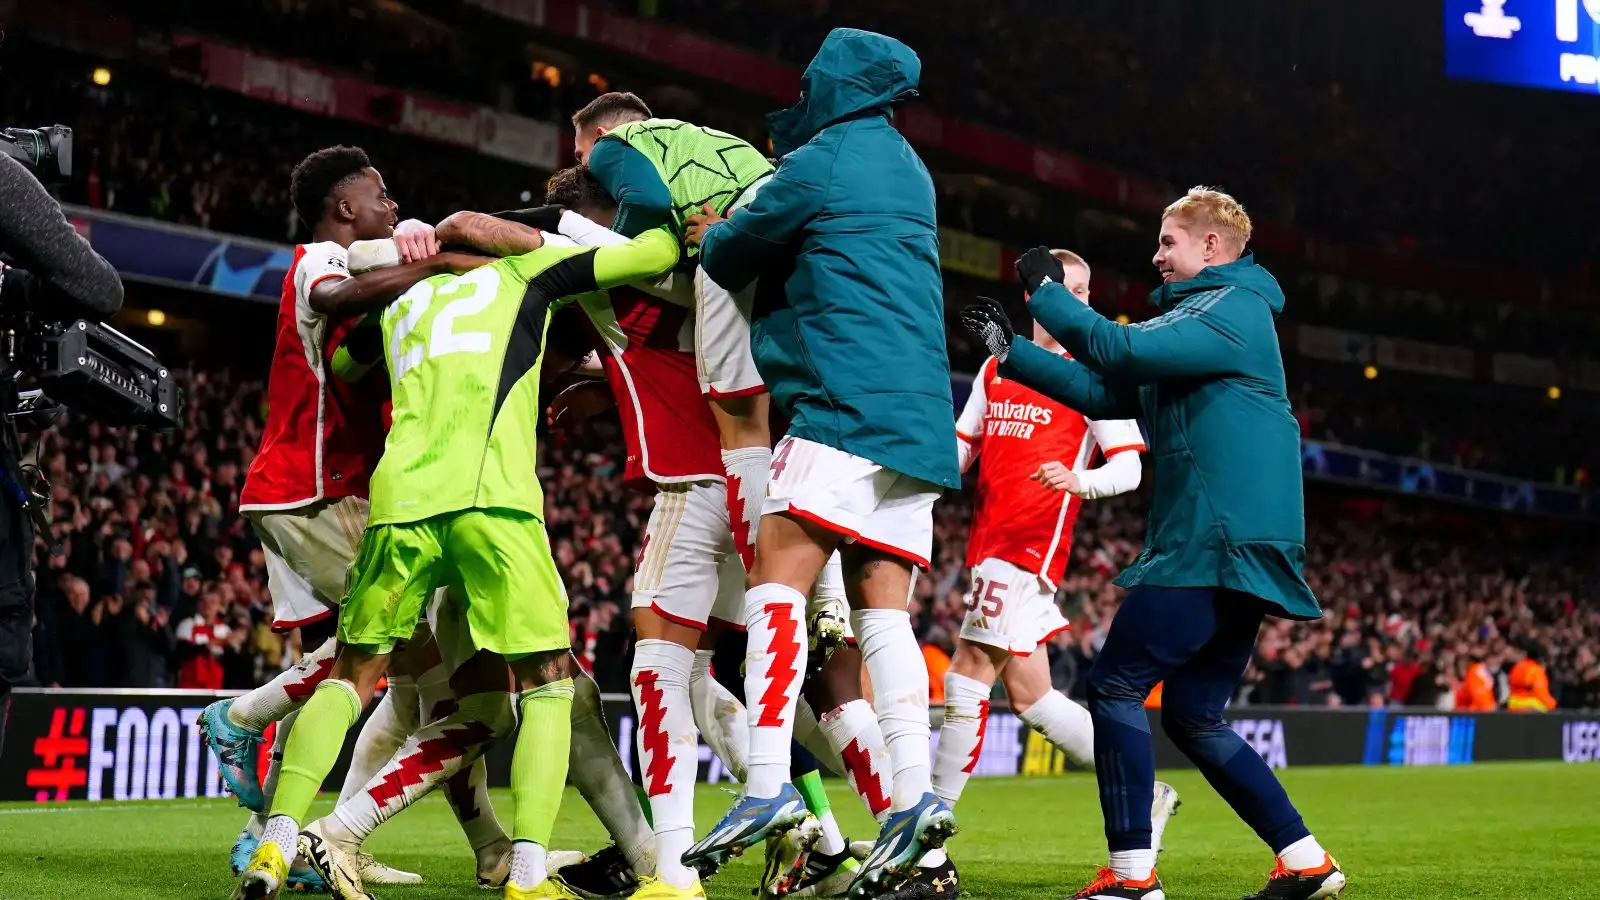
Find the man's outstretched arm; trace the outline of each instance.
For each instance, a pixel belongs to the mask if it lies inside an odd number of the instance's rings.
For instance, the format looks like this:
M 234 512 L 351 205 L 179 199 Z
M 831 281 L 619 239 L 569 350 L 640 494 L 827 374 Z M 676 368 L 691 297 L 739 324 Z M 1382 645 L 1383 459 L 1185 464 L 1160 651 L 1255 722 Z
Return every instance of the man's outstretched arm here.
M 1140 413 L 1136 396 L 1131 392 L 1114 388 L 1106 379 L 1075 360 L 1066 358 L 1046 350 L 1017 335 L 1012 340 L 1010 353 L 1000 364 L 999 373 L 1066 405 L 1092 419 L 1135 419 Z
M 449 272 L 465 272 L 493 261 L 489 258 L 463 253 L 450 252 L 437 254 L 422 260 L 345 277 L 330 277 L 316 283 L 308 295 L 308 303 L 315 312 L 336 320 L 359 316 L 383 308 L 418 282 L 434 275 Z
M 545 244 L 542 233 L 533 227 L 487 214 L 462 210 L 439 222 L 436 231 L 440 244 L 468 246 L 495 257 L 506 257 L 519 255 L 539 249 Z

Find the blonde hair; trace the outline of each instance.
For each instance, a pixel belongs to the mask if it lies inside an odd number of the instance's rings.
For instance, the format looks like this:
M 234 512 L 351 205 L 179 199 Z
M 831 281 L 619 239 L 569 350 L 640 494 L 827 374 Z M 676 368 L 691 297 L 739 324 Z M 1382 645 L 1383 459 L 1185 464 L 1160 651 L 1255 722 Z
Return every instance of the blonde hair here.
M 1185 196 L 1172 203 L 1163 211 L 1163 219 L 1174 218 L 1190 230 L 1198 227 L 1215 231 L 1230 247 L 1234 252 L 1242 254 L 1252 235 L 1252 223 L 1243 206 L 1232 195 L 1204 185 L 1191 188 Z
M 1062 249 L 1054 249 L 1050 251 L 1051 255 L 1065 266 L 1080 266 L 1084 268 L 1087 273 L 1092 271 L 1089 265 L 1083 257 L 1073 251 Z

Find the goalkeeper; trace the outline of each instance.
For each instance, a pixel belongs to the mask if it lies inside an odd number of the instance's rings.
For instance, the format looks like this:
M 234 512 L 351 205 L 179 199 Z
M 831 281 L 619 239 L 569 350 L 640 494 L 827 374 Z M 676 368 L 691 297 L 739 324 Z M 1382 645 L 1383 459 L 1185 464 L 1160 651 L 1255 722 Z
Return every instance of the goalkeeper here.
M 598 97 L 573 116 L 576 158 L 585 164 L 619 206 L 613 229 L 630 238 L 652 228 L 663 228 L 681 239 L 684 217 L 708 209 L 725 216 L 751 203 L 775 170 L 764 154 L 743 140 L 728 133 L 672 119 L 654 118 L 648 106 L 635 94 L 611 92 Z M 695 358 L 702 393 L 708 395 L 718 428 L 735 546 L 748 570 L 752 563 L 760 503 L 765 494 L 771 457 L 767 393 L 750 351 L 751 288 L 731 293 L 697 271 L 695 277 Z
M 434 589 L 449 586 L 465 599 L 467 624 L 474 646 L 507 657 L 519 683 L 521 723 L 513 760 L 513 853 L 507 900 L 576 897 L 559 879 L 546 877 L 544 858 L 567 772 L 572 686 L 564 588 L 552 558 L 543 524 L 543 494 L 533 468 L 545 332 L 551 310 L 576 296 L 649 277 L 675 265 L 680 249 L 669 233 L 654 229 L 625 244 L 597 249 L 546 245 L 538 230 L 477 213 L 459 213 L 438 224 L 437 239 L 502 257 L 464 274 L 436 276 L 419 283 L 384 311 L 381 330 L 393 394 L 393 422 L 372 485 L 372 510 L 341 609 L 335 667 L 304 707 L 286 743 L 284 766 L 263 838 L 233 895 L 236 900 L 258 900 L 276 895 L 297 851 L 311 857 L 326 855 L 317 834 L 299 831 L 301 822 L 397 644 L 411 636 Z M 347 900 L 363 897 L 357 880 L 347 893 L 337 875 L 331 887 Z

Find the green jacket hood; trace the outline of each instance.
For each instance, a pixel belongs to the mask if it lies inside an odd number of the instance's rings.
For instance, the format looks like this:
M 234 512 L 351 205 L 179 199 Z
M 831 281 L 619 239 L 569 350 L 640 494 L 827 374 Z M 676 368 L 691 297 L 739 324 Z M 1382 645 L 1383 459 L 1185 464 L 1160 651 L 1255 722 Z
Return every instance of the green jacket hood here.
M 852 28 L 833 28 L 803 73 L 799 103 L 767 116 L 776 156 L 782 157 L 803 145 L 829 125 L 867 112 L 889 113 L 892 103 L 914 96 L 920 80 L 921 62 L 912 48 L 889 36 Z
M 1166 284 L 1152 293 L 1149 298 L 1162 311 L 1169 310 L 1188 297 L 1226 287 L 1238 287 L 1255 293 L 1265 300 L 1275 316 L 1283 311 L 1286 301 L 1283 291 L 1273 275 L 1255 262 L 1253 253 L 1246 253 L 1238 261 L 1218 266 L 1208 266 L 1191 279 Z

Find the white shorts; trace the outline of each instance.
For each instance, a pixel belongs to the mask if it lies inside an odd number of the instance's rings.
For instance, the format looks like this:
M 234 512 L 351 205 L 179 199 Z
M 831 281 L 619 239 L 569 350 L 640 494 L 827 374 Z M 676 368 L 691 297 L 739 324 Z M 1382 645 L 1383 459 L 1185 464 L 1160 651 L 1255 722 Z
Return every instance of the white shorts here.
M 765 386 L 756 368 L 751 350 L 750 318 L 755 289 L 754 282 L 736 293 L 723 289 L 697 268 L 695 275 L 696 312 L 695 349 L 698 376 L 703 393 L 715 398 L 746 396 L 765 392 Z M 728 210 L 728 215 L 752 202 L 759 191 L 771 177 L 766 176 L 752 184 Z
M 1056 602 L 1055 590 L 1034 574 L 1008 562 L 991 558 L 972 569 L 972 587 L 967 597 L 967 612 L 959 634 L 963 640 L 998 648 L 1020 657 L 1029 656 L 1051 637 L 1070 626 Z
M 283 511 L 251 511 L 246 513 L 262 544 L 268 572 L 268 584 L 274 606 L 274 631 L 287 631 L 334 614 L 344 594 L 348 569 L 355 558 L 368 517 L 369 503 L 363 498 L 350 496 Z
M 856 542 L 899 556 L 926 570 L 932 549 L 933 507 L 941 492 L 938 486 L 882 467 L 873 462 L 812 441 L 786 435 L 775 447 L 763 515 L 786 513 L 814 522 Z
M 719 480 L 661 485 L 645 531 L 644 544 L 635 572 L 631 607 L 652 609 L 665 620 L 704 631 L 711 618 L 742 627 L 746 571 L 733 543 L 726 501 L 726 485 Z

